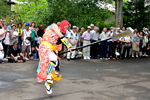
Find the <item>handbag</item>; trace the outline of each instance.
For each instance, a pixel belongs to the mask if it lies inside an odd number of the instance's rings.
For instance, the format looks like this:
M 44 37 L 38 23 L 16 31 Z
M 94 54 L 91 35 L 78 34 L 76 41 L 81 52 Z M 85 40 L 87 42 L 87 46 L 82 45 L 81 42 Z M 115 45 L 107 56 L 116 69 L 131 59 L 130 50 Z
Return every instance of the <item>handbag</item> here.
M 5 40 L 7 33 L 6 33 L 4 38 L 1 40 L 0 41 L 2 44 L 5 44 Z

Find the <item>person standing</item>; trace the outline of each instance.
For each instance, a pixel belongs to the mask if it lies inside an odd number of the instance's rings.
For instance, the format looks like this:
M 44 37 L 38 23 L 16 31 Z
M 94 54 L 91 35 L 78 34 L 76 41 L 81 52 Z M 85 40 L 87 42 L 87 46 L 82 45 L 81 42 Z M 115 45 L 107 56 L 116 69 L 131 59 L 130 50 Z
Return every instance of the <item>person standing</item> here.
M 88 45 L 86 44 L 90 44 L 91 38 L 91 32 L 90 31 L 91 27 L 89 25 L 87 28 L 87 31 L 84 32 L 82 36 L 83 42 L 83 46 Z M 83 55 L 85 60 L 88 59 L 90 59 L 90 46 L 83 48 Z
M 18 41 L 18 32 L 14 29 L 16 29 L 16 25 L 14 24 L 12 24 L 10 34 L 10 39 L 9 52 L 9 56 L 10 54 L 10 53 L 13 47 L 13 43 Z
M 43 27 L 44 29 L 44 25 L 41 24 L 39 27 L 39 30 L 37 32 L 38 37 L 43 37 L 44 31 Z
M 9 39 L 10 35 L 10 32 L 7 28 L 7 23 L 3 23 L 3 27 L 4 28 L 0 29 L 0 42 L 2 43 L 4 50 L 4 59 L 6 57 L 8 49 L 8 47 L 10 43 L 10 37 Z
M 31 41 L 31 46 L 35 46 L 36 42 L 35 41 L 35 37 L 37 36 L 36 23 L 35 22 L 31 22 L 30 25 L 31 35 L 32 43 Z
M 100 58 L 102 61 L 103 57 L 105 60 L 108 60 L 106 56 L 107 54 L 107 40 L 104 39 L 108 39 L 107 28 L 103 28 L 103 30 L 101 34 L 99 35 L 99 39 L 102 41 L 100 45 Z
M 77 27 L 75 26 L 73 26 L 73 28 L 71 32 L 70 33 L 69 35 L 68 33 L 68 40 L 72 46 L 71 48 L 76 48 L 77 47 L 78 39 L 78 34 L 76 33 Z M 76 51 L 74 50 L 71 55 L 71 59 L 74 60 L 75 59 Z M 70 58 L 70 52 L 68 52 L 67 55 L 67 59 L 69 62 Z
M 7 30 L 11 30 L 11 25 L 13 24 L 13 20 L 12 19 L 9 23 L 8 28 L 7 26 Z
M 132 58 L 134 58 L 134 54 L 136 54 L 137 59 L 138 57 L 139 45 L 140 42 L 139 33 L 140 32 L 136 32 L 136 36 L 134 38 L 133 36 L 132 49 Z
M 128 60 L 129 58 L 129 54 L 131 46 L 132 40 L 130 36 L 125 36 L 122 40 L 125 44 L 123 52 L 123 54 L 122 58 L 125 58 L 125 54 L 127 50 L 127 55 L 126 56 Z
M 99 34 L 98 30 L 99 32 L 99 27 L 95 27 L 91 32 L 91 36 L 92 40 L 91 39 L 92 44 L 93 42 L 97 42 L 99 38 Z M 92 52 L 91 57 L 92 59 L 96 59 L 97 57 L 97 50 L 98 44 L 95 44 L 91 46 L 91 54 Z M 92 28 L 91 27 L 91 29 L 92 29 Z
M 140 42 L 139 46 L 140 50 L 140 57 L 142 57 L 142 53 L 144 45 L 144 41 L 143 32 L 140 32 L 139 39 L 140 37 Z
M 84 32 L 84 28 L 82 26 L 80 34 L 82 36 Z M 83 40 L 81 38 L 80 46 L 83 46 Z M 81 49 L 81 51 L 82 51 L 82 50 Z
M 18 38 L 18 48 L 19 52 L 21 52 L 22 46 L 22 25 L 23 24 L 19 23 L 17 25 Z
M 144 45 L 143 49 L 144 55 L 142 56 L 147 57 L 149 56 L 146 54 L 148 45 L 149 40 L 148 37 L 148 33 L 146 33 L 144 37 Z
M 116 45 L 116 41 L 115 41 L 111 39 L 109 41 L 109 45 L 108 58 L 109 61 L 111 55 L 112 53 L 112 59 L 115 60 L 116 56 L 115 58 Z M 114 36 L 113 35 L 113 30 L 116 28 L 112 27 L 111 26 L 111 30 L 109 36 L 110 37 Z
M 31 25 L 28 23 L 25 24 L 25 27 L 26 29 L 23 30 L 23 32 L 22 32 L 22 42 L 23 42 L 23 46 L 22 46 L 22 52 L 26 59 L 26 60 L 29 60 L 30 59 L 30 55 L 29 56 L 30 48 L 31 48 L 31 30 L 29 30 L 29 26 Z M 27 58 L 28 55 L 28 58 Z M 28 58 L 29 58 L 29 59 Z

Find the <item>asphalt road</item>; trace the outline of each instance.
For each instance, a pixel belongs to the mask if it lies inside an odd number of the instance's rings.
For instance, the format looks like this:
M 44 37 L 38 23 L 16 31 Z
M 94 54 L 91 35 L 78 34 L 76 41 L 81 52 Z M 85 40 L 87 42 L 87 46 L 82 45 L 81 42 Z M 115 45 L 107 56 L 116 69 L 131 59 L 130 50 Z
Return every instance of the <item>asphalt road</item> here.
M 36 70 L 38 62 L 39 61 L 29 61 L 25 63 L 13 63 L 15 64 L 10 63 L 0 64 L 0 100 L 150 100 L 150 58 L 141 58 L 143 59 L 118 60 L 102 61 L 98 59 L 96 60 L 84 60 L 80 59 L 72 61 L 69 62 L 64 59 L 61 60 L 61 67 L 62 81 L 58 82 L 53 85 L 53 94 L 51 95 L 47 95 L 44 88 L 44 83 L 37 83 L 36 78 Z

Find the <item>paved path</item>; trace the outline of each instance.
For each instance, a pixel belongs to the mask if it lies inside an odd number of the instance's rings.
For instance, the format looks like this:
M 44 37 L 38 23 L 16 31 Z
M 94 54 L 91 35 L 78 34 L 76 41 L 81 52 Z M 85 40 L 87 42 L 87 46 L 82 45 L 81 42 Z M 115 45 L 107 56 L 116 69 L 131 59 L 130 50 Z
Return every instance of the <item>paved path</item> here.
M 38 62 L 39 61 L 29 61 L 25 63 L 21 64 L 16 64 L 18 63 L 12 64 L 10 63 L 0 64 L 0 100 L 150 100 L 150 58 L 144 58 L 142 59 L 119 60 L 113 61 L 114 60 L 108 61 L 100 61 L 99 59 L 95 60 L 82 60 L 82 59 L 69 62 L 65 60 L 61 60 L 61 68 L 62 80 L 53 85 L 53 94 L 51 95 L 47 95 L 44 88 L 44 83 L 37 83 L 36 80 L 36 70 Z

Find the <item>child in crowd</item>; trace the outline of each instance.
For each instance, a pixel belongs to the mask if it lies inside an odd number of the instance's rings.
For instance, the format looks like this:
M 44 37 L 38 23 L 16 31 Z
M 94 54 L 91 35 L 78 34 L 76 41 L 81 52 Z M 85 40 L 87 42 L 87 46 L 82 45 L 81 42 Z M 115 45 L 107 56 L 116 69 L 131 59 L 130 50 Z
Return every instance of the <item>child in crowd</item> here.
M 132 49 L 132 56 L 133 58 L 135 53 L 137 58 L 138 58 L 139 45 L 140 41 L 139 34 L 139 32 L 137 32 L 135 37 L 133 38 Z
M 34 47 L 34 45 L 31 49 L 31 56 L 30 54 L 31 58 L 32 59 L 37 60 L 39 58 L 38 53 L 38 47 Z

